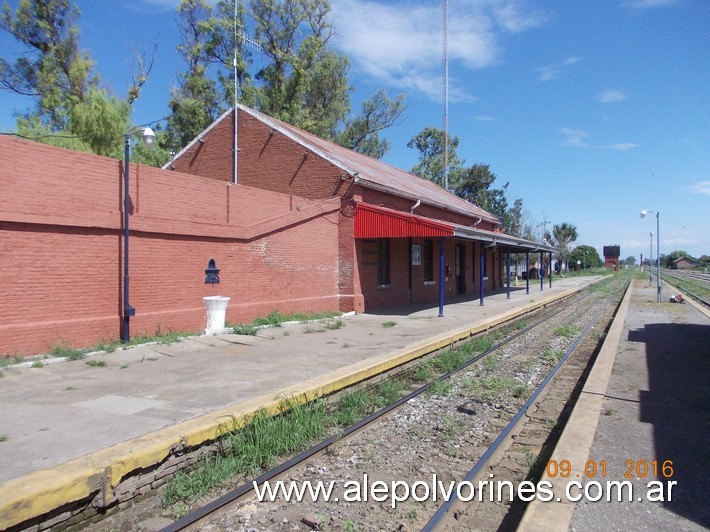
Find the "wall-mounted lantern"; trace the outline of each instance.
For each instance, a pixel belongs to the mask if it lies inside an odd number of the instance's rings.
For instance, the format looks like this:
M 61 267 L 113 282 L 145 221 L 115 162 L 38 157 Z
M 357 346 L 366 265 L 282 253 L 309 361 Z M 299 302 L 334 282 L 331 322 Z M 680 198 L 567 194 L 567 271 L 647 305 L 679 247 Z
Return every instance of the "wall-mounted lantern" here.
M 219 272 L 221 271 L 216 266 L 216 261 L 212 258 L 208 261 L 208 266 L 205 272 L 206 276 L 205 277 L 205 284 L 212 284 L 212 285 L 220 283 Z

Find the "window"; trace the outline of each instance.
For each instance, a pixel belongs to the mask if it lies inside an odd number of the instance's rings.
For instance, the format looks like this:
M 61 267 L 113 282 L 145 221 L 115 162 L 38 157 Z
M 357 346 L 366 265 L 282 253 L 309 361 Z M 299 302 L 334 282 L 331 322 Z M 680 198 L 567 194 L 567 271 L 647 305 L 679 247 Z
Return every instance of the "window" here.
M 424 240 L 422 248 L 422 259 L 424 278 L 424 282 L 434 282 L 433 262 L 434 263 L 433 240 Z
M 390 241 L 387 239 L 378 239 L 377 256 L 377 265 L 378 271 L 377 284 L 381 286 L 390 284 Z

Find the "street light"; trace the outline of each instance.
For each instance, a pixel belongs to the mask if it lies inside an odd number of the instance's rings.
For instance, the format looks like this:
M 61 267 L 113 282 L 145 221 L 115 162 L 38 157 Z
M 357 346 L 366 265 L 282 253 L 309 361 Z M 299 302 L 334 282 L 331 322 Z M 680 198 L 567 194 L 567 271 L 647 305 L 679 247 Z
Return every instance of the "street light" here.
M 583 254 L 583 271 L 586 271 L 586 258 L 588 251 L 585 250 Z
M 650 244 L 649 265 L 649 288 L 652 282 L 652 263 L 653 265 L 652 258 L 652 252 L 653 236 L 653 232 L 650 232 Z
M 660 256 L 660 212 L 645 209 L 640 212 L 640 215 L 643 219 L 648 213 L 652 213 L 656 215 L 657 223 L 657 229 L 656 233 L 657 241 L 657 302 L 660 303 L 662 299 L 661 275 Z
M 130 141 L 131 133 L 137 129 L 135 127 L 124 134 L 124 144 L 125 148 L 124 159 L 124 268 L 123 291 L 123 319 L 122 342 L 130 342 L 130 317 L 135 315 L 135 308 L 130 305 L 129 300 L 129 214 L 130 210 L 129 183 L 130 147 Z M 149 147 L 153 145 L 156 137 L 153 131 L 149 126 L 142 128 L 142 140 L 145 145 Z

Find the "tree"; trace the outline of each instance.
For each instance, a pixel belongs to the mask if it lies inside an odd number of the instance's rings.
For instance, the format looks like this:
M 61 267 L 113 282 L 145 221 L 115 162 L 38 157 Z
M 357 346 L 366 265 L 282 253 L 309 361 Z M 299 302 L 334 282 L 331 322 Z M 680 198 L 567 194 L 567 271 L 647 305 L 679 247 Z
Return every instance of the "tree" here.
M 419 163 L 411 169 L 411 173 L 434 182 L 440 186 L 445 187 L 445 132 L 437 128 L 427 127 L 409 141 L 406 147 L 417 149 L 419 153 Z M 458 155 L 457 150 L 459 139 L 455 136 L 448 136 L 448 183 L 449 189 L 454 189 L 462 178 L 465 171 L 464 162 Z
M 14 36 L 17 41 L 25 45 L 28 51 L 11 64 L 0 58 L 0 86 L 17 94 L 35 98 L 36 104 L 34 112 L 26 114 L 23 118 L 30 120 L 32 116 L 36 117 L 35 124 L 42 124 L 50 131 L 67 131 L 72 108 L 84 99 L 91 89 L 98 86 L 98 78 L 92 72 L 93 64 L 88 53 L 78 49 L 79 31 L 75 23 L 79 15 L 78 9 L 67 0 L 23 0 L 13 15 L 8 3 L 4 4 L 0 28 Z
M 348 82 L 350 63 L 348 58 L 330 49 L 329 43 L 334 31 L 328 17 L 331 8 L 326 0 L 253 0 L 250 5 L 255 26 L 255 40 L 249 39 L 267 59 L 267 63 L 252 79 L 247 72 L 252 59 L 244 30 L 246 13 L 240 2 L 237 18 L 238 36 L 234 36 L 234 1 L 220 0 L 212 7 L 208 0 L 182 0 L 179 9 L 182 40 L 177 49 L 185 59 L 187 71 L 179 76 L 180 86 L 172 91 L 170 103 L 173 115 L 169 121 L 166 140 L 173 151 L 185 145 L 234 102 L 233 58 L 237 60 L 237 78 L 240 91 L 239 101 L 283 121 L 354 150 L 378 158 L 390 148 L 388 142 L 378 136 L 382 130 L 395 124 L 405 109 L 403 95 L 392 100 L 384 90 L 379 91 L 363 104 L 360 115 L 351 116 L 350 95 L 352 88 Z
M 569 252 L 568 258 L 569 262 L 576 265 L 578 261 L 587 268 L 597 268 L 601 267 L 603 263 L 597 251 L 594 247 L 586 245 L 579 245 Z
M 626 265 L 632 266 L 636 265 L 636 257 L 632 255 L 626 258 L 625 261 L 624 261 Z
M 692 256 L 687 252 L 683 250 L 676 250 L 667 255 L 662 255 L 661 258 L 662 267 L 670 268 L 673 262 L 679 258 L 683 257 L 687 257 L 692 259 Z
M 211 60 L 212 41 L 215 37 L 211 6 L 204 0 L 183 0 L 177 8 L 180 15 L 179 27 L 182 40 L 176 47 L 187 64 L 187 71 L 179 76 L 180 87 L 173 90 L 168 105 L 171 110 L 165 137 L 162 141 L 172 150 L 176 151 L 186 145 L 215 120 L 223 110 L 222 99 L 218 91 L 216 82 L 207 76 L 207 68 Z
M 6 2 L 0 21 L 0 29 L 8 32 L 28 50 L 12 64 L 0 58 L 0 88 L 34 99 L 34 109 L 19 115 L 17 119 L 17 133 L 50 144 L 119 158 L 123 152 L 123 134 L 130 128 L 130 104 L 138 98 L 141 87 L 146 83 L 153 61 L 147 63 L 136 53 L 139 65 L 126 99 L 115 97 L 99 87 L 99 77 L 93 70 L 94 63 L 87 52 L 79 49 L 79 31 L 76 22 L 80 15 L 78 9 L 67 0 L 22 0 L 14 14 Z
M 559 248 L 556 256 L 563 264 L 567 264 L 570 251 L 570 246 L 577 238 L 577 230 L 575 226 L 566 222 L 564 223 L 553 226 L 552 233 L 547 233 L 545 237 L 553 246 Z
M 335 135 L 334 139 L 338 144 L 377 159 L 381 158 L 389 149 L 389 141 L 378 136 L 381 131 L 397 123 L 406 108 L 405 97 L 401 94 L 392 100 L 384 89 L 380 89 L 368 100 L 362 104 L 361 114 L 353 119 L 347 120 L 343 131 Z

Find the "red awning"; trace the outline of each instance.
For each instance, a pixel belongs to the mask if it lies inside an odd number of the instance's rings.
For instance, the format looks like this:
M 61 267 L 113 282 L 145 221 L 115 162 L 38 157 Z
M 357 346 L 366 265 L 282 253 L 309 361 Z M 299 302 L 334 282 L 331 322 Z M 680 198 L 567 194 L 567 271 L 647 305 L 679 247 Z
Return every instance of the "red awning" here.
M 354 238 L 394 238 L 417 237 L 439 237 L 454 236 L 454 228 L 447 224 L 427 218 L 364 203 L 357 202 L 354 220 Z

